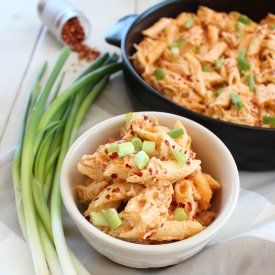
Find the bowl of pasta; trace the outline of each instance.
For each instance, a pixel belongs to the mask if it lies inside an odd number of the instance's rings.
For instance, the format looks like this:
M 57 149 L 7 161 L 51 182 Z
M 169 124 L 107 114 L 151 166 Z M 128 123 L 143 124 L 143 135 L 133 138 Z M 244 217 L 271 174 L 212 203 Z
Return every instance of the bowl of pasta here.
M 177 115 L 159 112 L 138 112 L 114 117 L 103 122 L 88 130 L 73 144 L 64 161 L 61 172 L 60 181 L 61 195 L 66 208 L 85 239 L 96 250 L 110 259 L 122 265 L 138 268 L 162 267 L 177 264 L 191 257 L 201 251 L 230 218 L 237 203 L 239 192 L 239 175 L 234 159 L 228 149 L 220 139 L 206 128 L 195 122 Z
M 239 169 L 258 171 L 275 169 L 275 148 L 273 144 L 275 136 L 275 15 L 269 13 L 275 10 L 275 1 L 262 0 L 263 2 L 251 0 L 248 6 L 245 0 L 220 1 L 216 0 L 181 0 L 163 2 L 147 10 L 139 16 L 129 16 L 122 19 L 111 27 L 106 36 L 106 41 L 121 48 L 124 66 L 124 73 L 129 95 L 136 111 L 162 111 L 178 114 L 199 122 L 217 135 L 226 145 L 233 155 Z

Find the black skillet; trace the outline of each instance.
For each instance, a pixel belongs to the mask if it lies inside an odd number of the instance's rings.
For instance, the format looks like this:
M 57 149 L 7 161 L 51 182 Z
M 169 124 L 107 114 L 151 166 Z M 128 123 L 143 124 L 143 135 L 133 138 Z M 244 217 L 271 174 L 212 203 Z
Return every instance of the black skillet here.
M 270 12 L 275 14 L 275 1 L 273 0 L 214 0 L 178 0 L 176 1 L 166 1 L 150 8 L 138 16 L 134 15 L 128 16 L 115 23 L 109 30 L 106 36 L 106 41 L 111 44 L 121 48 L 124 67 L 124 75 L 127 85 L 128 92 L 134 107 L 136 111 L 160 111 L 177 114 L 193 120 L 205 126 L 218 136 L 226 145 L 229 149 L 234 157 L 239 169 L 246 170 L 257 171 L 270 170 L 275 169 L 275 129 L 271 129 L 239 125 L 215 119 L 198 113 L 181 106 L 168 99 L 146 84 L 133 67 L 129 58 L 136 51 L 133 47 L 133 43 L 139 43 L 143 38 L 141 31 L 147 28 L 157 21 L 162 17 L 170 17 L 174 18 L 183 11 L 196 13 L 199 5 L 203 5 L 220 12 L 224 12 L 237 11 L 246 15 L 257 23 Z

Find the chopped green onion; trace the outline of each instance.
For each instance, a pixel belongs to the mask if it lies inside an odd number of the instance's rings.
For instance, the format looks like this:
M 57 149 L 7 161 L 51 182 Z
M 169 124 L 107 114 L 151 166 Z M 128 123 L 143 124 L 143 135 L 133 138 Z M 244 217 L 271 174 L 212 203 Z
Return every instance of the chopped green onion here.
M 243 103 L 241 99 L 237 93 L 235 92 L 231 92 L 230 97 L 232 101 L 232 102 L 237 109 L 241 109 L 243 107 Z
M 176 208 L 173 214 L 176 221 L 182 221 L 186 219 L 186 214 L 184 208 L 179 207 L 177 208 Z
M 91 212 L 90 214 L 90 218 L 93 225 L 96 226 L 110 226 L 110 225 L 105 217 L 106 216 L 102 213 L 96 212 Z
M 215 66 L 215 70 L 218 70 L 216 71 L 220 70 L 224 63 L 224 60 L 223 59 L 219 59 L 216 63 Z
M 179 38 L 177 41 L 169 45 L 170 49 L 171 48 L 175 47 L 180 48 L 185 41 L 186 43 L 186 39 L 184 38 Z
M 143 151 L 140 151 L 135 155 L 134 160 L 135 164 L 137 165 L 140 170 L 147 166 L 147 165 L 149 162 L 149 158 L 147 154 Z
M 246 51 L 245 50 L 241 50 L 239 51 L 238 60 L 245 59 Z
M 125 122 L 125 128 L 126 132 L 129 132 L 128 128 L 128 124 L 129 123 Z
M 172 47 L 171 49 L 171 53 L 176 56 L 178 55 L 180 51 L 178 47 Z
M 160 68 L 156 68 L 154 72 L 158 80 L 159 80 L 163 79 L 166 75 L 164 71 Z
M 119 145 L 117 143 L 113 143 L 111 144 L 110 144 L 107 150 L 108 152 L 109 153 L 113 152 L 118 151 Z
M 193 49 L 193 51 L 196 55 L 198 52 L 198 51 L 195 47 L 195 49 Z
M 82 199 L 81 204 L 87 208 L 88 208 L 90 203 L 88 201 L 84 200 L 83 201 Z
M 174 129 L 166 132 L 170 137 L 174 139 L 183 135 L 184 135 L 184 131 L 183 128 L 176 128 L 178 129 Z
M 238 21 L 244 24 L 245 25 L 249 25 L 251 21 L 250 20 L 250 19 L 241 15 L 240 15 L 238 19 Z
M 119 157 L 123 157 L 134 153 L 135 152 L 134 145 L 130 142 L 125 142 L 127 143 L 123 143 L 119 145 L 118 149 L 118 153 Z
M 235 27 L 237 30 L 240 29 L 240 28 L 245 26 L 246 25 L 241 22 L 239 20 L 235 25 Z
M 269 116 L 263 116 L 263 124 L 268 124 L 275 125 L 275 117 Z
M 223 87 L 214 92 L 214 97 L 217 98 L 222 92 L 225 88 L 227 86 L 223 86 Z
M 142 142 L 138 137 L 134 137 L 131 141 L 131 142 L 134 146 L 135 151 L 141 151 L 142 147 Z
M 255 86 L 254 75 L 253 74 L 249 74 L 248 76 L 247 74 L 247 79 L 248 85 L 250 89 L 250 91 L 254 91 L 255 90 Z
M 237 38 L 238 38 L 242 37 L 244 33 L 243 32 L 239 32 L 236 34 Z
M 275 29 L 275 25 L 273 25 L 269 28 L 272 30 L 274 30 Z
M 115 208 L 111 208 L 107 210 L 103 210 L 103 213 L 110 226 L 112 229 L 116 229 L 118 227 L 122 224 L 121 218 L 120 218 L 116 209 Z
M 244 59 L 238 59 L 238 63 L 242 71 L 244 71 L 244 72 L 250 69 L 251 65 L 249 62 Z
M 179 148 L 176 148 L 172 153 L 175 158 L 178 162 L 181 167 L 183 167 L 186 163 L 186 156 L 182 150 L 181 152 Z
M 209 72 L 209 66 L 207 65 L 203 65 L 202 67 L 202 71 L 205 72 Z
M 153 155 L 155 151 L 155 144 L 157 144 L 153 141 L 144 141 L 143 143 L 142 150 L 146 153 L 150 155 Z
M 132 119 L 133 119 L 133 114 L 130 112 L 126 114 L 125 117 L 125 122 L 127 122 Z
M 192 19 L 188 19 L 185 23 L 185 29 L 190 29 L 194 24 L 194 20 Z

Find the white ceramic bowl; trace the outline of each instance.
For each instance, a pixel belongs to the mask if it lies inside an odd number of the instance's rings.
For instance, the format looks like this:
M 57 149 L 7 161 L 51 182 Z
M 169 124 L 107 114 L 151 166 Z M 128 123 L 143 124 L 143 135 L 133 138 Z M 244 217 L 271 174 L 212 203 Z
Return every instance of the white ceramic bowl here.
M 107 120 L 93 127 L 86 132 L 73 144 L 64 161 L 61 173 L 61 192 L 63 200 L 67 210 L 81 232 L 83 236 L 96 250 L 110 259 L 122 265 L 139 268 L 162 267 L 179 263 L 189 258 L 202 250 L 203 248 L 226 222 L 231 215 L 236 205 L 239 193 L 239 177 L 237 168 L 234 160 L 230 152 L 220 139 L 207 129 L 197 123 L 185 118 L 171 114 L 159 112 L 141 112 L 141 114 L 146 115 L 151 119 L 155 116 L 158 118 L 159 124 L 167 127 L 172 128 L 177 120 L 181 121 L 186 128 L 188 133 L 192 139 L 192 148 L 197 153 L 196 158 L 201 160 L 203 172 L 210 173 L 221 185 L 221 199 L 217 218 L 211 225 L 201 232 L 196 235 L 184 240 L 168 244 L 158 245 L 145 245 L 126 242 L 112 237 L 102 232 L 96 228 L 83 217 L 79 209 L 80 205 L 75 186 L 84 182 L 84 176 L 77 171 L 77 165 L 81 158 L 85 154 L 93 154 L 100 145 L 108 142 L 109 137 L 119 138 L 119 129 L 124 127 L 125 115 L 121 115 Z

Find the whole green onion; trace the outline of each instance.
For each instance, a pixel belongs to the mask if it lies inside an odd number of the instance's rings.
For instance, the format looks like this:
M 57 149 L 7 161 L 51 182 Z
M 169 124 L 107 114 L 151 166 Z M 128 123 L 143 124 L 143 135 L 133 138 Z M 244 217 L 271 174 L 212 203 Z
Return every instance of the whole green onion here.
M 250 19 L 244 16 L 240 15 L 238 19 L 238 21 L 244 24 L 245 25 L 249 25 L 251 21 L 250 20 Z
M 241 99 L 237 93 L 233 91 L 232 93 L 231 91 L 230 97 L 232 101 L 232 102 L 237 109 L 241 109 L 243 107 L 243 103 Z
M 275 117 L 267 116 L 263 116 L 263 124 L 268 124 L 275 125 Z
M 174 139 L 183 135 L 184 135 L 184 131 L 183 128 L 176 128 L 178 129 L 174 129 L 166 132 L 170 137 Z
M 194 24 L 194 20 L 192 19 L 188 19 L 185 23 L 185 29 L 190 29 Z
M 255 86 L 254 75 L 253 74 L 249 74 L 248 76 L 247 74 L 247 79 L 248 85 L 250 89 L 250 91 L 255 91 Z
M 164 71 L 160 68 L 156 68 L 158 69 L 155 69 L 154 73 L 156 76 L 158 80 L 159 80 L 163 79 L 166 75 Z

